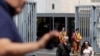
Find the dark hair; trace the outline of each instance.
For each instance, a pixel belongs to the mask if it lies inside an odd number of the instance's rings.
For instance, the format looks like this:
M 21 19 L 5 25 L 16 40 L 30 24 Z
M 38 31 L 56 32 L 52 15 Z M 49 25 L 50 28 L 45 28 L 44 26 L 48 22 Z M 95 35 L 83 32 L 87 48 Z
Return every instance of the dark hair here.
M 84 41 L 82 46 L 85 47 L 85 43 L 88 42 L 88 45 L 91 46 L 89 42 L 90 41 Z
M 91 46 L 89 42 L 90 41 L 84 41 L 82 46 L 81 49 L 81 56 L 83 54 L 83 50 L 86 48 L 85 43 L 88 42 L 88 45 Z
M 80 29 L 78 28 L 77 27 L 75 31 L 78 31 Z

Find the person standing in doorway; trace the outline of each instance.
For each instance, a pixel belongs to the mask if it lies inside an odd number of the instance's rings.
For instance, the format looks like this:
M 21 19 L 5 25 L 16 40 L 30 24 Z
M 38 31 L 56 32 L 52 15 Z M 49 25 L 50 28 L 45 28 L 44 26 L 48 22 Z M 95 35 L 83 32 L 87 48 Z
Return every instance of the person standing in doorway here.
M 82 39 L 82 37 L 79 31 L 79 28 L 76 28 L 75 32 L 72 34 L 73 45 L 72 43 L 73 47 L 73 49 L 72 49 L 75 56 L 78 56 L 80 49 L 80 43 Z

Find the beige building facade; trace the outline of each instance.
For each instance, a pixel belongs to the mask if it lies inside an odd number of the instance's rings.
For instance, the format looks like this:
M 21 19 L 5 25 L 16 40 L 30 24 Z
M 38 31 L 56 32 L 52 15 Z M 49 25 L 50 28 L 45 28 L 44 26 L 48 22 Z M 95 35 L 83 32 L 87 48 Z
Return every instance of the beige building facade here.
M 100 5 L 100 1 L 98 0 L 34 0 L 37 4 L 37 13 L 75 13 L 75 6 L 84 5 Z M 54 9 L 52 9 L 52 5 L 53 7 L 54 6 Z M 53 4 L 54 4 L 54 5 L 53 5 Z

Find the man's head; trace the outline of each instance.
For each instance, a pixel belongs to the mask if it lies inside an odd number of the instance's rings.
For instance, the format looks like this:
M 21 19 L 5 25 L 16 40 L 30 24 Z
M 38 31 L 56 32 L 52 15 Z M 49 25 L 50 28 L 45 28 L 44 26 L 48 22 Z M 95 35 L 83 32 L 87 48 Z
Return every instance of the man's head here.
M 11 7 L 15 9 L 15 13 L 17 14 L 21 12 L 26 2 L 26 0 L 5 0 Z

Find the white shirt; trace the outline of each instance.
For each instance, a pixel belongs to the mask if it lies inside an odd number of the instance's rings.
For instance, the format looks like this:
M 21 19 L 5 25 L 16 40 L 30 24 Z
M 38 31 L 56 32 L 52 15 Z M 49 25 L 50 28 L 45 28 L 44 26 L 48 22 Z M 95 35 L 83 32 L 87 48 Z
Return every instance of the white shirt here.
M 87 47 L 89 48 L 85 48 L 83 51 L 83 55 L 81 56 L 90 56 L 91 53 L 91 56 L 94 56 L 94 52 L 92 47 Z

